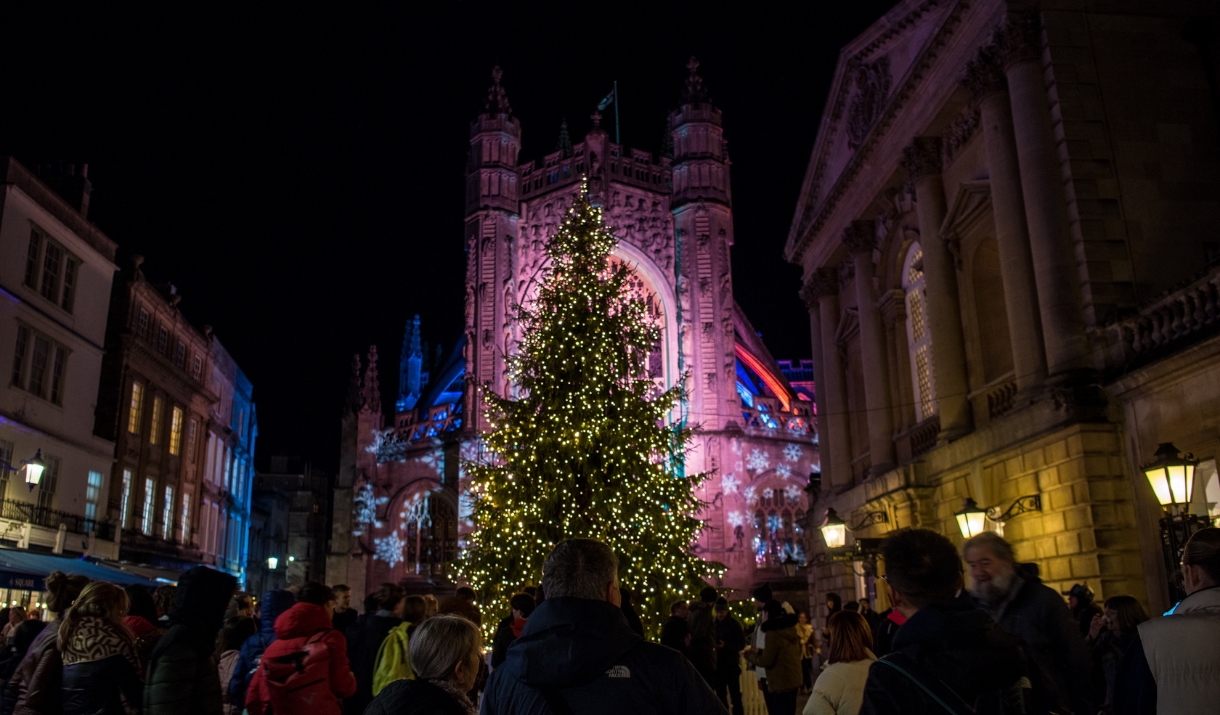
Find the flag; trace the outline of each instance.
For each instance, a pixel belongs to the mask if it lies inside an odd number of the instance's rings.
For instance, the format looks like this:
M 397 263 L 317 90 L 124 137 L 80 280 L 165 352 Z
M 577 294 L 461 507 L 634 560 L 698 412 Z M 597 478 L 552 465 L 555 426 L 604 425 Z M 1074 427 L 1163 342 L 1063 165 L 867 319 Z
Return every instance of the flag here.
M 607 106 L 616 101 L 616 89 L 612 89 L 599 103 L 597 107 L 598 111 L 605 110 Z

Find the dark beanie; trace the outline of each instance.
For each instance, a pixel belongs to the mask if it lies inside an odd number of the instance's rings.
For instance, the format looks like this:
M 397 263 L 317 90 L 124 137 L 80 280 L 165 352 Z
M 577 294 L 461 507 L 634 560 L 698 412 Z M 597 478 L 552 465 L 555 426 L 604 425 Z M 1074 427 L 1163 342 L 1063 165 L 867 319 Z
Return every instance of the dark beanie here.
M 781 602 L 777 600 L 772 599 L 765 602 L 764 609 L 768 615 L 768 619 L 771 620 L 782 618 L 786 613 Z
M 703 588 L 700 593 L 700 600 L 705 603 L 714 603 L 716 600 L 718 595 L 715 588 L 709 586 Z
M 753 600 L 765 603 L 773 599 L 773 593 L 768 583 L 764 583 L 763 585 L 756 588 L 752 591 L 752 596 Z

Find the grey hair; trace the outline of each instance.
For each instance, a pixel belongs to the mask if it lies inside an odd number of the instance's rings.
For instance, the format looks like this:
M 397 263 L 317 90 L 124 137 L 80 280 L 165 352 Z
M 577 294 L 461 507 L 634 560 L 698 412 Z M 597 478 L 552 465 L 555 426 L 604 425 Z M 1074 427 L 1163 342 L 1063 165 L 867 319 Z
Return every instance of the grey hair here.
M 474 623 L 464 617 L 452 613 L 427 618 L 414 630 L 409 643 L 409 657 L 416 679 L 446 680 L 450 678 L 456 665 L 461 662 L 468 662 L 476 652 L 481 654 L 483 643 L 482 633 Z
M 972 548 L 983 547 L 989 549 L 993 556 L 1010 563 L 1016 564 L 1015 555 L 1011 545 L 995 532 L 985 531 L 965 541 L 962 548 L 963 556 Z
M 543 565 L 543 588 L 547 598 L 562 597 L 572 597 L 600 601 L 605 600 L 607 586 L 617 582 L 618 558 L 607 545 L 597 540 L 580 538 L 562 541 L 556 546 Z

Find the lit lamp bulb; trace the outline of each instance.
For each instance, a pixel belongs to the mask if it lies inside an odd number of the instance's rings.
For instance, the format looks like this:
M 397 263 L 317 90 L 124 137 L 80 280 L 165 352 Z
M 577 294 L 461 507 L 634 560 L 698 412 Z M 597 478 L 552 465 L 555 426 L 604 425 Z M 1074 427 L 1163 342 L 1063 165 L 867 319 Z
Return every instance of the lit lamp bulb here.
M 41 450 L 39 449 L 33 459 L 29 460 L 25 465 L 25 480 L 31 491 L 39 484 L 45 468 L 45 464 L 42 460 L 41 455 Z
M 833 508 L 827 509 L 826 516 L 820 528 L 826 544 L 828 548 L 833 549 L 841 548 L 845 545 L 847 528 L 845 523 L 838 517 Z
M 962 535 L 966 538 L 970 538 L 984 532 L 986 518 L 986 512 L 978 507 L 972 498 L 967 497 L 964 502 L 963 509 L 955 514 Z
M 1191 500 L 1194 478 L 1194 473 L 1197 462 L 1189 454 L 1179 458 L 1179 450 L 1171 443 L 1161 443 L 1155 454 L 1156 460 L 1142 468 L 1160 504 L 1164 507 L 1189 504 Z
M 267 558 L 267 563 L 269 570 L 277 570 L 279 560 L 277 556 L 272 556 Z

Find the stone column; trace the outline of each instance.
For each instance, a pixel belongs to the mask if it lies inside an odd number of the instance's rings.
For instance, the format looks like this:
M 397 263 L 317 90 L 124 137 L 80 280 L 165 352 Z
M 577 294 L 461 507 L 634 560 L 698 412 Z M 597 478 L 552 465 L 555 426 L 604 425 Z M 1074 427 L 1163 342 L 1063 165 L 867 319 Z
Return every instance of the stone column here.
M 889 377 L 884 334 L 873 283 L 874 272 L 873 255 L 877 242 L 875 221 L 853 221 L 844 233 L 844 243 L 852 256 L 855 268 L 855 283 L 861 344 L 870 451 L 870 475 L 883 474 L 894 467 L 895 459 Z
M 821 317 L 817 285 L 815 281 L 809 281 L 802 287 L 800 294 L 808 309 L 810 318 L 810 328 L 814 373 L 815 420 L 810 421 L 816 426 L 821 477 L 824 487 L 828 487 L 834 483 L 833 467 L 829 458 L 831 438 L 824 417 L 828 412 L 827 399 L 824 391 L 826 387 L 823 354 L 823 343 Z
M 896 412 L 898 416 L 897 427 L 900 431 L 912 427 L 916 422 L 916 408 L 910 361 L 910 354 L 906 328 L 906 302 L 904 290 L 894 289 L 883 294 L 878 302 L 893 357 L 893 381 L 897 386 L 894 394 L 899 408 Z
M 992 207 L 1014 363 L 1015 382 L 1020 395 L 1026 396 L 1043 385 L 1046 377 L 1046 355 L 1043 340 L 1033 259 L 1031 254 L 1017 149 L 1007 85 L 993 48 L 984 48 L 968 65 L 965 83 L 978 100 L 990 179 Z
M 967 397 L 968 385 L 956 262 L 940 234 L 940 228 L 946 214 L 946 203 L 941 175 L 943 162 L 941 140 L 937 137 L 917 137 L 911 146 L 904 149 L 902 163 L 915 185 L 917 208 L 927 299 L 928 325 L 932 338 L 933 370 L 941 439 L 949 441 L 960 437 L 972 430 L 971 408 Z
M 811 280 L 811 290 L 818 298 L 821 334 L 821 357 L 824 385 L 815 386 L 819 393 L 819 411 L 823 411 L 821 397 L 825 397 L 825 409 L 819 416 L 819 427 L 827 432 L 829 439 L 829 463 L 834 481 L 829 484 L 837 491 L 852 486 L 851 440 L 846 397 L 846 382 L 835 336 L 838 330 L 840 310 L 838 296 L 839 283 L 837 268 L 822 268 L 817 271 Z M 824 465 L 827 451 L 822 451 Z
M 1041 39 L 1037 15 L 1011 15 L 996 34 L 996 47 L 1008 83 L 1015 139 L 1049 374 L 1054 378 L 1088 366 L 1088 342 L 1085 330 L 1080 277 L 1068 216 L 1062 166 L 1058 155 L 1045 79 L 1040 55 Z

